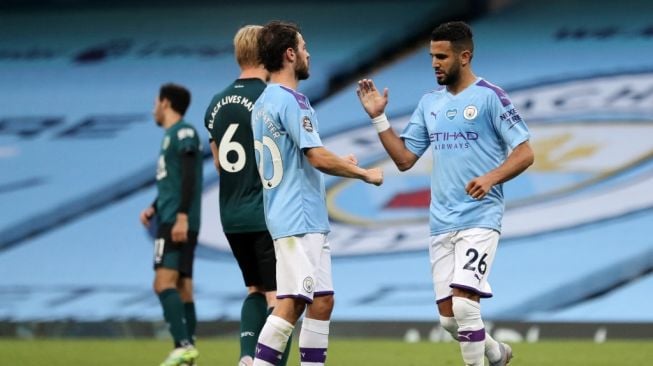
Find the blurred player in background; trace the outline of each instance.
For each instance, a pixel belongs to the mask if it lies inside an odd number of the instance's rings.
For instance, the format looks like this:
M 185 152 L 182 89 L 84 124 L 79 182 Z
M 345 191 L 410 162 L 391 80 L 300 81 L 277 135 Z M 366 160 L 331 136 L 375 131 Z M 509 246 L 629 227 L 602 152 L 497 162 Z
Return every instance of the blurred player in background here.
M 153 112 L 156 123 L 165 130 L 158 161 L 156 175 L 158 196 L 151 206 L 142 211 L 139 219 L 147 228 L 156 213 L 157 232 L 154 263 L 155 272 L 154 289 L 162 305 L 164 316 L 174 341 L 175 348 L 160 366 L 192 365 L 198 356 L 198 352 L 194 345 L 194 336 L 196 321 L 192 279 L 194 256 L 200 224 L 200 211 L 202 188 L 202 160 L 200 139 L 194 127 L 182 119 L 190 103 L 190 93 L 186 88 L 173 84 L 165 84 L 160 89 Z
M 430 214 L 430 243 L 429 247 L 432 275 L 441 324 L 459 342 L 463 359 L 466 365 L 484 366 L 484 353 L 492 366 L 509 364 L 513 350 L 507 345 L 496 341 L 485 332 L 480 310 L 480 299 L 493 296 L 488 281 L 498 242 L 504 208 L 502 184 L 520 174 L 533 163 L 534 157 L 529 141 L 529 131 L 505 92 L 498 87 L 475 75 L 470 67 L 474 48 L 471 29 L 464 22 L 450 22 L 438 26 L 431 34 L 430 52 L 437 83 L 444 86 L 423 96 L 401 136 L 397 136 L 389 124 L 384 112 L 388 101 L 388 89 L 381 95 L 371 79 L 359 80 L 358 95 L 365 110 L 372 119 L 384 147 L 401 172 L 410 169 L 428 148 L 433 155 Z
M 263 204 L 262 186 L 255 161 L 254 144 L 251 126 L 251 112 L 255 102 L 266 87 L 265 83 L 269 75 L 259 60 L 257 39 L 262 26 L 250 25 L 241 28 L 234 37 L 234 44 L 236 59 L 241 70 L 239 78 L 219 93 L 214 96 L 205 114 L 205 125 L 211 137 L 210 145 L 216 168 L 220 176 L 220 218 L 225 235 L 241 270 L 248 294 L 242 305 L 240 328 L 240 366 L 248 366 L 252 364 L 258 337 L 268 315 L 272 310 L 276 302 L 276 261 L 273 242 L 266 226 Z M 285 365 L 290 344 L 288 343 L 281 365 Z
M 309 77 L 309 54 L 299 28 L 293 24 L 274 21 L 264 26 L 259 37 L 259 50 L 264 66 L 271 74 L 270 83 L 255 104 L 252 114 L 252 125 L 263 187 L 263 192 L 267 226 L 272 235 L 277 256 L 277 305 L 260 333 L 254 366 L 277 365 L 282 353 L 298 319 L 306 309 L 299 340 L 301 364 L 316 366 L 325 364 L 328 345 L 329 324 L 334 302 L 331 269 L 330 246 L 326 236 L 330 230 L 325 200 L 324 173 L 345 177 L 357 178 L 379 186 L 384 178 L 380 168 L 366 169 L 358 168 L 355 157 L 340 158 L 323 147 L 319 134 L 319 123 L 307 97 L 296 91 L 299 81 Z

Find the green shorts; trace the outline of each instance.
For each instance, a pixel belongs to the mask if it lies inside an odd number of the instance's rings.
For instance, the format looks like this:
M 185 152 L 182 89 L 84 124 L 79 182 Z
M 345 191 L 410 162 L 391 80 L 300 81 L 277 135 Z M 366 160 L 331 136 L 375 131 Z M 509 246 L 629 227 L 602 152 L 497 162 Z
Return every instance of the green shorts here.
M 198 232 L 188 231 L 188 241 L 184 243 L 173 242 L 171 236 L 172 224 L 163 223 L 158 225 L 157 236 L 154 243 L 154 269 L 161 268 L 167 268 L 179 271 L 181 277 L 187 277 L 192 278 L 194 259 L 194 255 L 197 244 Z

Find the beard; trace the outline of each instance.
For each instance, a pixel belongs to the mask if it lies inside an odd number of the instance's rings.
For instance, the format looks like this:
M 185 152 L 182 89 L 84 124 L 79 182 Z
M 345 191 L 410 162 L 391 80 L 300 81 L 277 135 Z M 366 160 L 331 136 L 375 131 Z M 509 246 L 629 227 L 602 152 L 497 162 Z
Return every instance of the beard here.
M 308 64 L 302 60 L 296 64 L 295 69 L 295 73 L 297 77 L 298 80 L 304 80 L 308 79 L 310 75 L 309 70 Z
M 460 78 L 460 65 L 458 64 L 454 64 L 448 73 L 443 74 L 443 78 L 436 78 L 439 85 L 444 85 L 446 86 L 451 85 L 457 83 Z

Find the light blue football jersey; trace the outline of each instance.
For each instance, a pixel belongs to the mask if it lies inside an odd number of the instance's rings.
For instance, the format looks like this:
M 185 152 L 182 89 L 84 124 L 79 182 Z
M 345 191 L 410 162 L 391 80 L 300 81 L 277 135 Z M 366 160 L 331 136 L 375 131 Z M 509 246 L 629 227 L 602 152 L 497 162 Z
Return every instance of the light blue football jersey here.
M 432 149 L 433 163 L 431 180 L 430 231 L 431 235 L 476 227 L 493 229 L 500 231 L 504 208 L 504 200 L 502 184 L 494 185 L 483 199 L 477 200 L 467 195 L 465 188 L 470 180 L 485 174 L 501 165 L 508 156 L 509 151 L 530 138 L 528 128 L 504 91 L 480 77 L 475 83 L 456 95 L 452 95 L 443 87 L 423 96 L 401 136 L 405 142 L 406 148 L 419 157 L 428 149 Z
M 305 149 L 323 146 L 318 131 L 318 121 L 307 97 L 293 90 L 277 84 L 269 84 L 255 103 L 252 114 L 252 128 L 255 142 L 257 162 L 264 189 L 263 193 L 265 214 L 268 229 L 274 239 L 309 233 L 328 233 L 330 229 L 326 205 L 323 174 L 310 164 L 304 153 Z

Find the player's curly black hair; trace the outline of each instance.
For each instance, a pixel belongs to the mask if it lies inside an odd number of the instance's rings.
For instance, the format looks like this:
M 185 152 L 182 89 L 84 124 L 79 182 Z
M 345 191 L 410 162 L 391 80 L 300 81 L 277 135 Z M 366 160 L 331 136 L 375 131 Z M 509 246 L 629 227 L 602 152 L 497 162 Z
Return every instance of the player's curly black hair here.
M 453 21 L 451 22 L 443 23 L 434 29 L 431 34 L 431 41 L 450 41 L 453 49 L 458 53 L 468 49 L 473 54 L 474 49 L 473 36 L 470 26 L 464 22 L 460 21 Z
M 281 70 L 283 66 L 283 56 L 288 48 L 292 48 L 297 51 L 298 49 L 298 34 L 301 32 L 299 26 L 293 23 L 280 21 L 271 21 L 263 27 L 259 35 L 258 41 L 259 55 L 261 62 L 269 72 L 273 72 Z
M 191 99 L 191 95 L 189 90 L 182 86 L 177 84 L 172 83 L 168 83 L 161 86 L 159 94 L 159 100 L 161 101 L 165 99 L 169 100 L 172 109 L 178 113 L 183 116 L 185 113 L 190 103 Z

